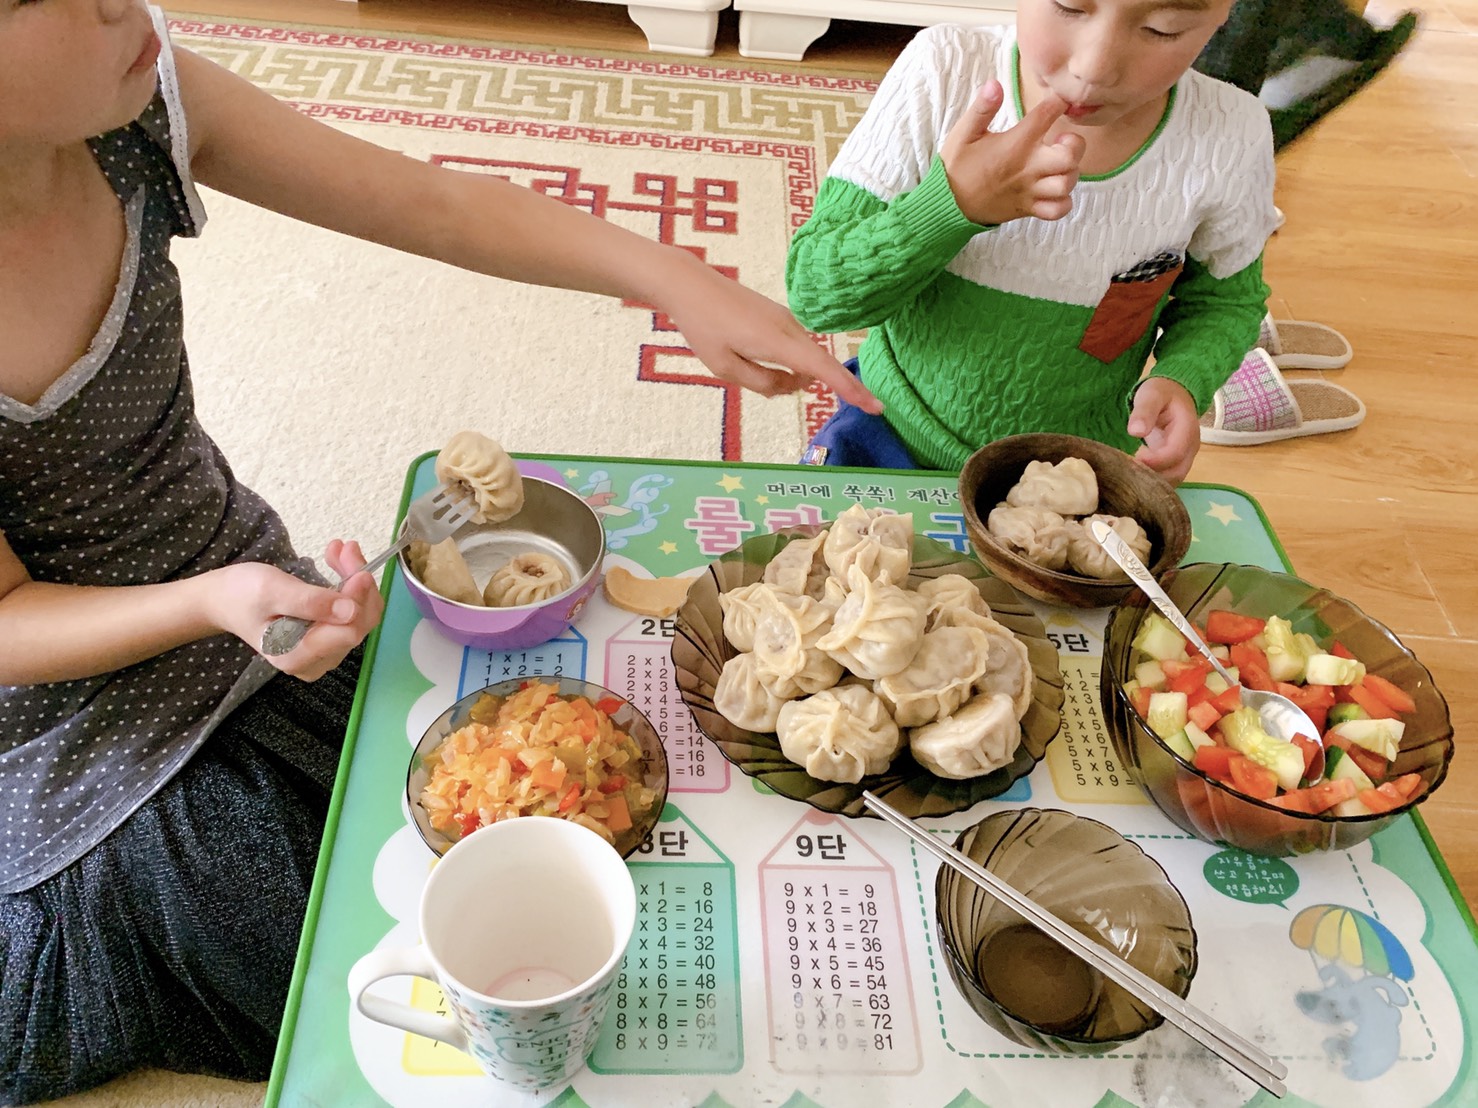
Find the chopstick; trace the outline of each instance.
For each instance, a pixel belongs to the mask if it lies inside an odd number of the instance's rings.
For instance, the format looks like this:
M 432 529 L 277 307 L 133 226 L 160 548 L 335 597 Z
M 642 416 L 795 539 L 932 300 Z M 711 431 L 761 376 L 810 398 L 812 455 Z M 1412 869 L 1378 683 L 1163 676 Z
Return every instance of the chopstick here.
M 864 804 L 885 821 L 899 828 L 912 840 L 1016 910 L 1024 918 L 1108 977 L 1213 1053 L 1276 1096 L 1284 1096 L 1287 1068 L 1205 1013 L 1192 1006 L 1107 949 L 1089 939 L 954 848 L 940 842 L 871 791 L 862 792 Z

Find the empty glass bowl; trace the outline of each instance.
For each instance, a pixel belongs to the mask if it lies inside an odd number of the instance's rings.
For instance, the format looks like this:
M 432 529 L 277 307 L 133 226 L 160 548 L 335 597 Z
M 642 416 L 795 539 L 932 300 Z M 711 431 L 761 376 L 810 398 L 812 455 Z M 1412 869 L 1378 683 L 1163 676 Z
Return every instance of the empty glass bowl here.
M 1029 808 L 995 813 L 958 836 L 957 849 L 1070 926 L 1112 952 L 1178 996 L 1186 996 L 1197 965 L 1196 938 L 1187 904 L 1158 863 L 1107 825 L 1060 810 Z M 936 926 L 948 972 L 965 1000 L 993 1029 L 1025 1046 L 1059 1055 L 1103 1054 L 1158 1026 L 1164 1018 L 1024 920 L 1018 913 L 963 875 L 944 865 L 936 878 Z

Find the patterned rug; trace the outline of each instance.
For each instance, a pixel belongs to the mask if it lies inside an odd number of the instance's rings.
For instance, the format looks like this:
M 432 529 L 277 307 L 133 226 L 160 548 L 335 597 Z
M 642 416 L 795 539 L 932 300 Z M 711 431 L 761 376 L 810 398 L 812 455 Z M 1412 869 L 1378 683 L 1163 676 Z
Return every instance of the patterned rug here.
M 302 550 L 316 552 L 336 534 L 377 546 L 388 535 L 407 463 L 465 426 L 491 434 L 514 451 L 791 461 L 835 404 L 828 391 L 767 400 L 713 380 L 663 316 L 643 305 L 498 281 L 317 230 L 206 191 L 210 222 L 201 239 L 176 246 L 186 290 L 187 334 L 203 418 L 244 480 L 280 508 Z M 216 22 L 186 17 L 172 21 L 174 38 L 314 116 L 371 141 L 462 171 L 502 175 L 661 241 L 677 244 L 761 292 L 784 301 L 783 268 L 787 240 L 809 213 L 817 183 L 876 86 L 867 79 L 677 63 L 646 56 L 595 56 L 494 45 Z M 851 355 L 855 338 L 827 339 L 838 358 Z

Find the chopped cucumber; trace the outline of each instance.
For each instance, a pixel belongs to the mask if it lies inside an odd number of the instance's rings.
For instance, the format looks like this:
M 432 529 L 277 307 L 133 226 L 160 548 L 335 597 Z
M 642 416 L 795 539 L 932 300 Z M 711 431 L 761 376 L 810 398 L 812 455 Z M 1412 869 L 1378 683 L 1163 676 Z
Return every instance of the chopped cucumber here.
M 1292 625 L 1288 620 L 1275 616 L 1267 618 L 1264 632 L 1270 676 L 1276 681 L 1295 682 L 1303 677 L 1308 656 L 1292 629 Z
M 1210 645 L 1211 654 L 1224 664 L 1230 660 L 1230 647 L 1224 644 L 1217 643 Z
M 1327 712 L 1327 723 L 1331 726 L 1353 720 L 1361 720 L 1370 718 L 1368 712 L 1359 705 L 1351 703 L 1335 703 Z
M 1405 727 L 1404 721 L 1388 719 L 1364 719 L 1360 720 L 1350 720 L 1337 724 L 1330 729 L 1353 743 L 1380 755 L 1388 761 L 1395 761 Z
M 1188 698 L 1185 693 L 1175 692 L 1154 692 L 1150 697 L 1147 722 L 1151 730 L 1163 740 L 1183 729 L 1188 721 Z
M 1157 612 L 1150 612 L 1140 627 L 1132 643 L 1132 647 L 1158 661 L 1173 660 L 1185 660 L 1187 656 L 1185 640 L 1170 622 Z
M 1206 687 L 1213 696 L 1219 695 L 1230 687 L 1220 674 L 1213 670 L 1208 673 L 1205 680 Z
M 1357 660 L 1342 658 L 1331 654 L 1317 653 L 1308 658 L 1305 668 L 1305 679 L 1308 684 L 1331 685 L 1353 685 L 1364 677 L 1365 666 Z
M 1140 686 L 1156 689 L 1163 689 L 1166 682 L 1166 676 L 1159 661 L 1150 660 L 1141 663 L 1135 667 L 1135 679 Z
M 1194 762 L 1195 747 L 1188 736 L 1186 730 L 1182 729 L 1164 738 L 1166 745 L 1177 755 L 1189 763 Z
M 1273 771 L 1282 790 L 1292 790 L 1298 788 L 1304 772 L 1303 753 L 1293 744 L 1269 735 L 1263 730 L 1257 712 L 1244 706 L 1221 718 L 1220 726 L 1227 745 L 1257 763 Z
M 1351 757 L 1341 748 L 1332 746 L 1326 751 L 1325 780 L 1332 780 L 1351 779 L 1355 784 L 1357 792 L 1374 786 L 1372 781 Z
M 1183 731 L 1193 747 L 1198 749 L 1204 746 L 1215 745 L 1214 740 L 1194 722 L 1188 720 Z

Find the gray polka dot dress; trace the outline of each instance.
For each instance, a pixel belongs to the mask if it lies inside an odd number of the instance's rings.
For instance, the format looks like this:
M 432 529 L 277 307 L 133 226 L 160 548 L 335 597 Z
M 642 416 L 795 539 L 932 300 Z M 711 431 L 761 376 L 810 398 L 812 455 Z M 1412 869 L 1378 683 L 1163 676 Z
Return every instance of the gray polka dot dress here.
M 196 417 L 183 339 L 179 277 L 167 254 L 172 235 L 197 235 L 204 217 L 188 175 L 182 115 L 171 115 L 172 70 L 161 65 L 162 90 L 140 120 L 89 143 L 125 211 L 127 239 L 114 299 L 92 347 L 32 406 L 0 395 L 0 529 L 34 580 L 77 585 L 122 586 L 182 579 L 238 561 L 265 561 L 316 580 L 310 565 L 296 558 L 279 516 L 239 481 Z M 0 894 L 23 890 L 67 867 L 111 833 L 181 768 L 221 719 L 274 674 L 238 639 L 220 635 L 184 646 L 124 670 L 88 679 L 24 687 L 0 687 Z

